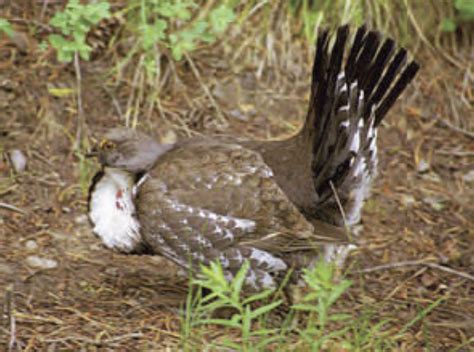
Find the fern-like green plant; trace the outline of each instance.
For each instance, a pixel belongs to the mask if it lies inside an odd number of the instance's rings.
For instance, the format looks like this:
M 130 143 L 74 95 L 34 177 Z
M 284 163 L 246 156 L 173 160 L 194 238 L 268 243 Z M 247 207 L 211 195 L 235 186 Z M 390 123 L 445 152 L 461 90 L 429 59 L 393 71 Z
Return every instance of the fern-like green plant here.
M 155 77 L 159 63 L 160 52 L 164 49 L 169 50 L 174 60 L 180 61 L 185 54 L 194 51 L 200 43 L 214 43 L 236 18 L 234 10 L 235 2 L 225 1 L 219 2 L 206 11 L 197 11 L 199 7 L 198 2 L 194 0 L 133 0 L 125 11 L 128 16 L 127 26 L 133 32 L 137 39 L 136 43 L 125 63 L 128 63 L 133 55 L 138 54 L 143 55 L 145 68 L 150 77 Z
M 203 266 L 201 270 L 201 278 L 192 280 L 194 286 L 200 288 L 197 292 L 201 293 L 203 288 L 211 292 L 206 296 L 195 299 L 188 298 L 188 304 L 194 304 L 193 309 L 187 311 L 186 321 L 188 325 L 187 331 L 205 325 L 214 325 L 223 328 L 231 328 L 240 332 L 241 338 L 240 343 L 233 342 L 228 338 L 218 344 L 217 348 L 225 347 L 239 351 L 259 351 L 280 338 L 278 329 L 268 329 L 261 325 L 255 330 L 255 324 L 261 317 L 275 309 L 282 304 L 282 300 L 274 300 L 267 303 L 263 303 L 270 298 L 274 291 L 270 289 L 251 295 L 243 296 L 242 290 L 250 266 L 249 262 L 245 262 L 232 281 L 228 282 L 220 263 L 211 263 L 209 267 Z M 223 309 L 230 309 L 234 312 L 231 319 L 213 318 L 215 312 Z M 251 304 L 257 301 L 263 302 L 258 308 L 253 309 Z
M 58 60 L 62 62 L 71 62 L 76 52 L 84 60 L 89 60 L 90 54 L 92 49 L 86 42 L 86 37 L 92 26 L 104 19 L 110 17 L 109 2 L 104 2 L 92 3 L 87 5 L 83 5 L 77 0 L 69 0 L 63 12 L 56 12 L 50 21 L 50 25 L 58 29 L 61 34 L 51 34 L 48 39 L 51 45 L 56 49 Z
M 160 44 L 170 49 L 174 59 L 180 60 L 186 52 L 193 51 L 200 42 L 214 42 L 220 34 L 224 32 L 232 21 L 236 18 L 232 5 L 225 1 L 194 18 L 193 17 L 193 10 L 199 7 L 195 0 L 156 0 L 148 1 L 140 0 L 140 19 L 138 27 L 140 35 L 140 39 L 144 50 L 149 50 L 153 45 Z
M 316 351 L 320 350 L 324 343 L 327 341 L 344 334 L 348 331 L 348 327 L 338 330 L 334 330 L 329 332 L 327 328 L 330 323 L 336 321 L 344 321 L 349 319 L 351 315 L 343 314 L 335 314 L 331 313 L 331 307 L 352 284 L 350 280 L 343 279 L 338 282 L 335 279 L 335 264 L 320 260 L 311 268 L 304 270 L 303 279 L 309 288 L 309 292 L 303 297 L 302 302 L 293 306 L 292 309 L 305 312 L 309 314 L 305 327 L 297 330 L 301 337 L 305 341 L 312 351 Z
M 270 328 L 266 322 L 268 315 L 281 305 L 282 301 L 273 298 L 278 296 L 278 291 L 268 290 L 252 295 L 244 295 L 242 291 L 249 268 L 249 262 L 245 263 L 234 278 L 229 281 L 219 263 L 213 263 L 207 267 L 203 265 L 199 279 L 190 278 L 190 289 L 185 309 L 183 314 L 181 340 L 183 350 L 188 351 L 200 350 L 204 333 L 211 325 L 225 330 L 223 341 L 214 342 L 210 347 L 219 350 L 225 348 L 236 351 L 289 350 L 314 351 L 339 349 L 355 351 L 376 350 L 390 350 L 394 347 L 387 332 L 383 332 L 391 320 L 371 321 L 376 316 L 372 308 L 365 308 L 359 317 L 352 319 L 352 315 L 335 313 L 332 308 L 352 284 L 350 280 L 336 277 L 334 264 L 319 260 L 313 267 L 303 270 L 302 278 L 306 284 L 306 293 L 300 301 L 290 307 L 287 318 L 280 325 Z M 233 310 L 233 315 L 228 319 L 216 318 L 214 313 L 222 309 Z M 440 302 L 436 302 L 401 330 L 402 333 L 436 306 Z M 285 279 L 281 289 L 288 285 Z M 211 293 L 202 296 L 203 290 Z M 237 331 L 240 338 L 234 337 Z M 254 305 L 258 300 L 260 305 Z

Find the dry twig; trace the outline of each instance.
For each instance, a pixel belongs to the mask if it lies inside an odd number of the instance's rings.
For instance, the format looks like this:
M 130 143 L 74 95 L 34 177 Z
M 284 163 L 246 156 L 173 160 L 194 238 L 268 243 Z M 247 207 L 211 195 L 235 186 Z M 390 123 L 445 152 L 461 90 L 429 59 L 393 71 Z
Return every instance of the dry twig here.
M 347 222 L 347 218 L 343 207 L 339 197 L 335 188 L 332 181 L 330 181 L 330 186 L 333 192 L 337 204 L 343 220 L 344 226 L 348 235 L 348 236 L 351 241 L 353 240 L 349 225 Z
M 471 132 L 463 129 L 459 127 L 453 125 L 453 124 L 446 120 L 441 118 L 437 118 L 437 122 L 443 126 L 444 126 L 458 133 L 460 133 L 471 139 L 474 139 L 474 132 Z
M 437 269 L 452 274 L 459 276 L 470 281 L 474 281 L 474 276 L 467 273 L 463 272 L 444 266 L 442 266 L 436 263 L 431 262 L 427 262 L 426 258 L 421 260 L 412 260 L 385 264 L 368 268 L 354 271 L 356 273 L 369 273 L 377 271 L 387 270 L 400 268 L 414 266 L 425 266 L 433 269 Z
M 76 134 L 75 149 L 77 150 L 80 148 L 84 130 L 85 124 L 85 118 L 83 109 L 82 98 L 82 77 L 80 67 L 79 59 L 79 55 L 76 50 L 74 57 L 74 65 L 76 77 L 77 100 L 78 114 L 78 118 Z
M 14 313 L 15 305 L 14 307 L 13 289 L 13 285 L 9 285 L 6 290 L 5 305 L 5 312 L 8 319 L 9 330 L 10 336 L 8 343 L 8 352 L 12 351 L 17 344 L 16 333 L 16 322 Z
M 2 202 L 0 202 L 0 208 L 8 210 L 22 214 L 26 214 L 28 213 L 24 210 L 17 207 L 13 205 Z
M 215 109 L 217 114 L 217 116 L 221 123 L 225 126 L 228 124 L 226 120 L 222 111 L 212 95 L 209 89 L 204 82 L 201 77 L 197 68 L 192 60 L 188 54 L 185 54 L 186 59 L 188 62 L 195 76 L 202 87 L 205 93 L 208 97 L 211 103 Z

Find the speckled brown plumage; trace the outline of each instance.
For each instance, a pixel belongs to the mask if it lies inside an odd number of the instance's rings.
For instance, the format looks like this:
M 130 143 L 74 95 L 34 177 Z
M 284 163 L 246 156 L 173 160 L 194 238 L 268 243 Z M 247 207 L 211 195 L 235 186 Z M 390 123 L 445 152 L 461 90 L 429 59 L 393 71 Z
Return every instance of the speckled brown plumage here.
M 99 156 L 103 169 L 90 190 L 90 217 L 94 225 L 94 230 L 108 247 L 127 253 L 144 252 L 163 255 L 185 268 L 195 271 L 199 265 L 218 260 L 230 279 L 247 259 L 252 265 L 246 281 L 248 288 L 275 287 L 275 277 L 281 277 L 289 269 L 307 266 L 319 256 L 322 243 L 339 243 L 345 239 L 344 225 L 353 225 L 359 221 L 363 202 L 368 196 L 377 165 L 377 128 L 387 111 L 416 74 L 418 66 L 415 62 L 405 65 L 407 53 L 403 48 L 395 54 L 394 40 L 388 39 L 381 46 L 380 33 L 359 28 L 345 63 L 343 59 L 348 35 L 348 26 L 339 27 L 334 45 L 329 49 L 329 36 L 326 30 L 318 36 L 312 79 L 310 103 L 304 126 L 294 137 L 278 141 L 245 141 L 230 137 L 197 138 L 181 141 L 174 145 L 161 145 L 144 134 L 131 130 L 113 130 L 107 134 Z
M 138 220 L 145 240 L 153 249 L 166 255 L 185 267 L 197 267 L 200 263 L 209 265 L 210 261 L 220 260 L 225 270 L 234 273 L 240 268 L 244 260 L 249 259 L 251 263 L 250 277 L 256 277 L 256 286 L 273 286 L 273 278 L 267 274 L 286 270 L 291 266 L 310 261 L 322 242 L 328 240 L 324 236 L 318 237 L 312 224 L 306 220 L 274 181 L 273 172 L 258 153 L 235 144 L 214 142 L 208 140 L 180 145 L 160 158 L 139 189 L 136 199 Z M 305 261 L 300 254 L 310 252 L 312 256 Z M 294 251 L 299 253 L 299 263 L 295 260 Z

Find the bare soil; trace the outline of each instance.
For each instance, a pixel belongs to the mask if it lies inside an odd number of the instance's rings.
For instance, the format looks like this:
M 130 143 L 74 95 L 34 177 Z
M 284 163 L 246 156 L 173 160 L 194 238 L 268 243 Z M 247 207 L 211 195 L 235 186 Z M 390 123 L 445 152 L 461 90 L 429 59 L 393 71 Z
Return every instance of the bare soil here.
M 121 255 L 107 251 L 93 235 L 86 216 L 86 193 L 81 181 L 80 162 L 73 150 L 77 121 L 77 104 L 74 92 L 76 79 L 73 66 L 56 63 L 52 52 L 43 53 L 37 49 L 38 40 L 20 20 L 15 26 L 22 37 L 16 41 L 2 37 L 0 44 L 0 150 L 5 156 L 0 163 L 0 269 L 0 301 L 5 310 L 0 323 L 0 346 L 7 348 L 14 340 L 18 350 L 159 350 L 176 348 L 180 336 L 179 312 L 187 293 L 187 281 L 177 278 L 175 267 L 160 258 Z M 396 342 L 400 350 L 413 351 L 421 350 L 446 351 L 457 348 L 467 351 L 474 346 L 474 140 L 470 134 L 447 126 L 445 121 L 456 124 L 451 107 L 455 105 L 461 117 L 472 124 L 473 89 L 462 84 L 464 74 L 442 59 L 418 53 L 423 68 L 418 78 L 393 110 L 379 132 L 380 172 L 372 197 L 365 207 L 359 249 L 350 257 L 347 274 L 355 283 L 341 303 L 341 309 L 348 309 L 356 316 L 371 309 L 374 320 L 389 319 L 386 330 L 394 335 L 408 325 Z M 223 126 L 219 121 L 215 107 L 203 90 L 188 64 L 182 63 L 176 66 L 177 81 L 170 82 L 160 98 L 161 108 L 139 115 L 139 128 L 166 139 L 197 133 L 226 133 L 249 137 L 268 138 L 292 133 L 304 118 L 309 88 L 309 64 L 296 76 L 287 71 L 269 71 L 259 78 L 251 65 L 230 66 L 224 51 L 209 49 L 197 51 L 193 58 L 203 80 L 213 93 L 229 126 Z M 96 136 L 109 127 L 123 125 L 123 118 L 116 106 L 126 107 L 134 82 L 124 80 L 118 84 L 106 74 L 114 62 L 106 55 L 81 64 L 84 111 L 89 135 Z M 13 149 L 20 149 L 28 159 L 27 171 L 19 174 L 14 172 L 5 155 Z M 51 269 L 31 264 L 32 256 L 53 260 Z M 435 301 L 437 306 L 421 319 L 413 320 Z M 443 90 L 449 84 L 450 94 Z

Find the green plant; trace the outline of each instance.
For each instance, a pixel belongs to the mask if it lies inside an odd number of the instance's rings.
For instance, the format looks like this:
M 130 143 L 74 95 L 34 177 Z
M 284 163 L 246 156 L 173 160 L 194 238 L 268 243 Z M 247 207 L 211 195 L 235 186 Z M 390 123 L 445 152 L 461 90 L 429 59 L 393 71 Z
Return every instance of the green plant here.
M 143 53 L 143 64 L 150 78 L 154 78 L 159 69 L 160 51 L 164 48 L 169 49 L 173 58 L 180 61 L 185 54 L 194 50 L 201 43 L 213 43 L 228 27 L 236 18 L 234 11 L 235 5 L 228 1 L 221 2 L 206 10 L 200 11 L 197 15 L 193 15 L 199 7 L 196 0 L 133 0 L 126 11 L 128 15 L 127 27 L 135 34 L 137 41 L 124 63 L 128 63 L 133 56 L 138 53 Z
M 345 321 L 351 317 L 346 314 L 331 314 L 330 309 L 340 297 L 351 285 L 351 281 L 343 279 L 338 282 L 335 281 L 335 265 L 331 263 L 327 263 L 323 261 L 319 261 L 312 268 L 304 270 L 303 278 L 310 290 L 303 298 L 301 303 L 294 305 L 292 308 L 299 311 L 303 311 L 309 314 L 305 327 L 297 330 L 301 337 L 313 351 L 319 350 L 325 342 L 346 333 L 349 327 L 328 332 L 327 328 L 330 322 L 339 321 Z
M 300 28 L 302 33 L 310 43 L 314 42 L 318 28 L 322 25 L 326 25 L 330 24 L 336 26 L 342 23 L 347 23 L 352 22 L 359 26 L 363 21 L 363 5 L 362 1 L 341 0 L 323 0 L 319 1 L 305 0 L 290 0 L 288 4 L 290 15 L 297 21 L 301 21 Z
M 79 0 L 69 0 L 63 12 L 56 12 L 54 16 L 50 21 L 50 25 L 58 29 L 62 34 L 51 34 L 48 39 L 51 45 L 56 49 L 58 60 L 62 62 L 74 62 L 76 76 L 77 92 L 78 122 L 74 149 L 80 149 L 83 138 L 83 133 L 85 121 L 82 105 L 81 75 L 79 63 L 79 57 L 84 60 L 88 60 L 92 49 L 86 42 L 86 37 L 92 26 L 104 19 L 110 17 L 109 3 L 101 1 L 92 4 L 82 5 Z M 80 175 L 84 174 L 82 170 L 84 162 L 80 160 Z
M 290 345 L 289 340 L 294 343 L 295 332 L 299 338 L 296 343 L 306 349 L 317 351 L 327 342 L 335 342 L 337 338 L 343 336 L 340 340 L 350 341 L 349 337 L 345 335 L 351 328 L 350 324 L 341 329 L 329 328 L 330 323 L 345 321 L 350 317 L 346 314 L 333 314 L 330 309 L 351 284 L 350 280 L 341 280 L 336 282 L 333 264 L 320 261 L 313 267 L 304 271 L 303 278 L 307 285 L 309 291 L 303 298 L 301 303 L 291 306 L 288 317 L 283 324 L 274 328 L 267 328 L 266 317 L 282 304 L 282 300 L 270 299 L 277 296 L 274 290 L 266 290 L 260 293 L 247 296 L 242 296 L 242 290 L 249 267 L 249 262 L 245 263 L 231 282 L 227 280 L 219 263 L 213 263 L 208 267 L 202 267 L 201 274 L 202 278 L 192 280 L 193 292 L 189 294 L 183 321 L 182 336 L 183 346 L 187 349 L 197 329 L 205 325 L 211 325 L 239 332 L 240 336 L 239 344 L 228 337 L 214 346 L 220 348 L 224 347 L 241 351 L 260 351 L 270 346 L 284 349 Z M 229 309 L 234 312 L 230 319 L 213 318 L 215 312 L 223 309 Z M 293 326 L 296 320 L 293 319 L 296 313 L 303 314 L 306 324 L 303 328 Z M 201 293 L 204 288 L 211 293 L 203 297 Z M 364 336 L 364 341 L 353 344 L 357 346 L 361 344 L 366 345 L 365 341 L 369 338 Z M 260 302 L 258 308 L 254 308 L 256 301 Z M 354 345 L 347 341 L 348 346 Z
M 119 60 L 112 75 L 119 76 L 126 75 L 133 64 L 133 87 L 127 105 L 124 124 L 136 126 L 143 102 L 147 104 L 145 116 L 149 117 L 154 109 L 159 103 L 159 96 L 165 82 L 162 72 L 163 68 L 172 73 L 176 73 L 174 62 L 185 58 L 190 64 L 197 79 L 203 85 L 199 72 L 195 70 L 190 57 L 186 55 L 196 49 L 199 45 L 213 43 L 226 30 L 236 17 L 234 10 L 237 0 L 227 0 L 219 2 L 207 2 L 203 3 L 196 0 L 131 0 L 123 11 L 126 23 L 123 39 L 129 49 L 125 58 Z M 134 39 L 130 47 L 130 38 Z
M 200 42 L 213 43 L 217 38 L 217 36 L 224 32 L 236 16 L 234 12 L 233 7 L 229 2 L 223 2 L 212 8 L 208 12 L 202 11 L 198 16 L 193 18 L 192 10 L 199 8 L 195 0 L 156 0 L 148 1 L 140 0 L 140 13 L 138 25 L 139 36 L 142 47 L 145 52 L 157 44 L 161 44 L 170 49 L 174 59 L 180 60 L 186 52 L 193 51 Z
M 474 21 L 474 2 L 471 0 L 454 0 L 453 6 L 458 13 L 453 17 L 445 18 L 441 23 L 441 29 L 446 32 L 454 32 L 460 23 L 465 22 L 470 22 Z
M 12 36 L 14 32 L 12 27 L 9 21 L 5 19 L 1 18 L 0 19 L 0 33 L 4 33 L 9 36 L 11 37 Z
M 350 325 L 350 338 L 345 337 L 342 344 L 347 350 L 356 351 L 390 351 L 396 349 L 395 345 L 388 337 L 389 333 L 385 330 L 391 321 L 390 319 L 384 319 L 378 322 L 373 322 L 375 311 L 372 307 L 364 307 L 361 314 Z
M 410 328 L 414 325 L 420 321 L 421 321 L 432 311 L 444 301 L 445 301 L 447 297 L 443 296 L 442 296 L 422 310 L 410 321 L 405 324 L 400 330 L 398 334 L 398 336 L 400 336 L 404 334 Z
M 78 167 L 79 177 L 79 183 L 82 195 L 86 196 L 88 193 L 89 187 L 92 177 L 95 168 L 92 161 L 86 157 L 84 153 L 78 150 L 76 150 L 75 154 L 79 161 Z
M 198 295 L 193 299 L 188 297 L 188 305 L 186 313 L 187 332 L 193 328 L 209 324 L 225 328 L 232 328 L 240 332 L 241 338 L 240 344 L 227 339 L 219 343 L 219 347 L 225 347 L 241 351 L 255 351 L 260 350 L 279 339 L 278 329 L 268 329 L 262 324 L 255 329 L 255 324 L 264 316 L 282 304 L 282 300 L 275 300 L 263 304 L 275 291 L 270 289 L 244 297 L 242 290 L 250 265 L 247 261 L 240 269 L 233 280 L 229 282 L 226 278 L 220 263 L 213 263 L 208 267 L 202 266 L 202 278 L 193 280 L 193 285 L 198 287 Z M 234 312 L 230 319 L 213 318 L 213 313 L 224 309 L 229 309 Z M 201 295 L 202 289 L 208 289 L 211 293 L 203 297 Z M 262 303 L 258 308 L 253 309 L 251 304 L 258 301 Z M 193 309 L 189 309 L 189 304 L 193 304 Z
M 64 62 L 71 62 L 77 52 L 83 60 L 88 60 L 92 49 L 86 42 L 86 37 L 92 26 L 104 19 L 110 17 L 109 2 L 101 2 L 83 5 L 77 0 L 69 0 L 68 4 L 63 12 L 57 12 L 50 21 L 50 25 L 60 30 L 61 34 L 50 34 L 49 41 L 53 47 L 57 50 L 57 56 L 59 61 Z

